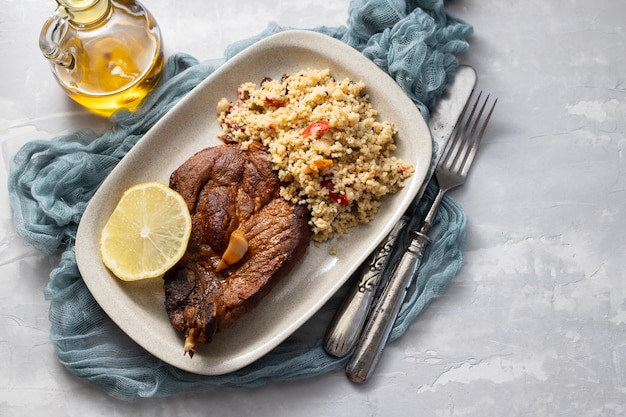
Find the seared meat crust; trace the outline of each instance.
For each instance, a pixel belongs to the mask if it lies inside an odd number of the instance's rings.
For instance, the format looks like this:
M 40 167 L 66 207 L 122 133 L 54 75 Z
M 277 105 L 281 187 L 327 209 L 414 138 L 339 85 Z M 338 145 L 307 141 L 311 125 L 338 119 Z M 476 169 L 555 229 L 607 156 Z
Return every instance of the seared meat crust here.
M 239 144 L 228 144 L 205 149 L 192 156 L 171 175 L 170 186 L 184 197 L 192 216 L 192 233 L 186 253 L 179 263 L 165 275 L 165 306 L 172 325 L 181 332 L 192 345 L 188 349 L 192 355 L 196 343 L 209 343 L 216 332 L 223 331 L 244 314 L 254 308 L 278 281 L 303 257 L 311 237 L 308 210 L 303 206 L 291 204 L 279 195 L 280 183 L 270 164 L 266 150 L 262 145 L 254 143 L 246 150 L 242 150 Z M 216 273 L 216 267 L 228 245 L 231 233 L 237 229 L 242 230 L 248 242 L 248 252 L 242 260 L 222 271 Z

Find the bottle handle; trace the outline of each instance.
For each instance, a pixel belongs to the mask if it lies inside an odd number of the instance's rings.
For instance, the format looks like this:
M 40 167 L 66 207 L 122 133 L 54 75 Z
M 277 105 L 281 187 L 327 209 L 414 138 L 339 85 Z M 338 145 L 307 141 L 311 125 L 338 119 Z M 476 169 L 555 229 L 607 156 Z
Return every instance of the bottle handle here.
M 56 10 L 44 24 L 39 39 L 39 46 L 44 56 L 54 64 L 73 70 L 75 63 L 75 58 L 71 52 L 61 48 L 61 42 L 67 35 L 69 28 L 68 20 L 69 16 L 64 7 L 59 6 Z

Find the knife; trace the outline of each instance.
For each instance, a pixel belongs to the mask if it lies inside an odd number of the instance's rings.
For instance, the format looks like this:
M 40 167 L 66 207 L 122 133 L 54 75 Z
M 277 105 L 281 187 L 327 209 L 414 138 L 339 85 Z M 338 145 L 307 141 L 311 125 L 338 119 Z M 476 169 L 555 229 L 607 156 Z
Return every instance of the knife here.
M 351 278 L 353 282 L 350 286 L 343 302 L 337 311 L 327 331 L 324 342 L 324 349 L 331 355 L 338 357 L 344 357 L 352 350 L 361 333 L 374 298 L 381 283 L 391 255 L 399 237 L 407 226 L 412 212 L 418 204 L 424 193 L 445 146 L 471 94 L 477 79 L 475 70 L 469 66 L 463 65 L 458 67 L 455 77 L 444 91 L 431 115 L 429 124 L 434 146 L 433 159 L 425 180 L 415 197 L 413 202 L 408 210 L 396 224 L 390 233 Z

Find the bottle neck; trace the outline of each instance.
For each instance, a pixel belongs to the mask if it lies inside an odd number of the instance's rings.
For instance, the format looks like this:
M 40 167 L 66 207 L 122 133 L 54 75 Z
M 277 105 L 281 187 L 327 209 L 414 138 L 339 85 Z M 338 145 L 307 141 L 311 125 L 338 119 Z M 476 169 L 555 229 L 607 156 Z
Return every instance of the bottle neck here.
M 75 24 L 80 26 L 92 24 L 98 21 L 108 14 L 111 6 L 111 0 L 56 0 L 59 5 L 57 13 L 65 14 L 70 21 Z

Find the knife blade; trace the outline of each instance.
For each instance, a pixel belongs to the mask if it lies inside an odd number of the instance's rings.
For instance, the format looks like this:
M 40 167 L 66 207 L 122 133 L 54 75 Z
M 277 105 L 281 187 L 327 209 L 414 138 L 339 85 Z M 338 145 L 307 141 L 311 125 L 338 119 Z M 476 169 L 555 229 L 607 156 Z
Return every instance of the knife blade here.
M 374 298 L 380 286 L 392 252 L 400 235 L 406 227 L 412 213 L 422 197 L 433 173 L 436 165 L 463 109 L 469 98 L 476 83 L 476 71 L 470 66 L 463 65 L 458 67 L 454 78 L 444 91 L 430 117 L 429 125 L 433 141 L 433 158 L 425 180 L 415 197 L 411 206 L 396 224 L 390 233 L 351 278 L 351 284 L 345 297 L 329 326 L 324 341 L 324 349 L 331 355 L 338 357 L 344 357 L 352 350 L 361 333 Z

